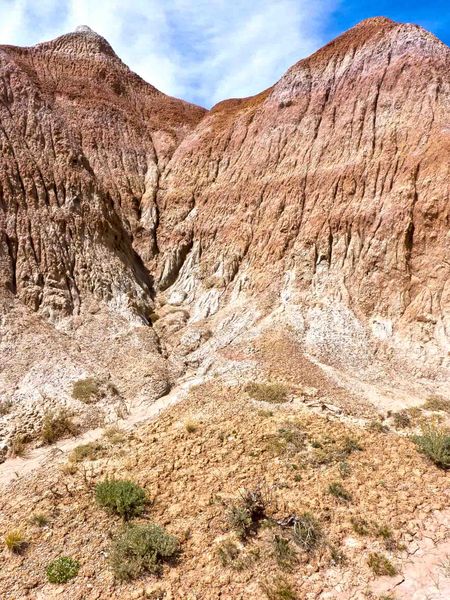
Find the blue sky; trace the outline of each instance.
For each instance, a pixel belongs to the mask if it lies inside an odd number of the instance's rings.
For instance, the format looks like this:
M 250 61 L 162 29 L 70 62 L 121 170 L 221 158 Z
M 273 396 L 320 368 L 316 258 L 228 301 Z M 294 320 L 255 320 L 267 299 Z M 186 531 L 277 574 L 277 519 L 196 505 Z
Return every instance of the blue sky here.
M 208 107 L 225 98 L 247 96 L 258 92 L 273 84 L 291 64 L 312 52 L 364 18 L 375 16 L 388 16 L 398 21 L 418 23 L 431 31 L 450 46 L 450 0 L 303 0 L 11 0 L 0 0 L 0 44 L 30 45 L 53 38 L 72 30 L 79 25 L 87 25 L 108 39 L 119 56 L 137 73 L 164 92 Z

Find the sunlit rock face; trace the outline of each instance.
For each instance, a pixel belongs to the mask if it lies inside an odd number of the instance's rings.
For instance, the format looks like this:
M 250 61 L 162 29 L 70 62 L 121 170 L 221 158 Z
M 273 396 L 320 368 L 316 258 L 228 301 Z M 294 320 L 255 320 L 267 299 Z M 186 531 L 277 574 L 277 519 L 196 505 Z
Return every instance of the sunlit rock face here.
M 161 368 L 171 351 L 195 355 L 194 365 L 207 357 L 198 327 L 205 325 L 224 342 L 274 313 L 274 323 L 292 327 L 306 350 L 327 364 L 344 369 L 371 370 L 375 360 L 398 361 L 410 374 L 442 382 L 449 376 L 450 283 L 449 230 L 450 49 L 422 28 L 380 18 L 364 21 L 311 56 L 297 63 L 272 87 L 251 98 L 222 101 L 210 111 L 164 95 L 126 68 L 106 40 L 87 27 L 30 48 L 0 47 L 0 274 L 2 310 L 12 324 L 11 310 L 25 309 L 73 339 L 75 334 L 105 356 L 101 333 L 141 328 L 149 341 L 143 345 Z

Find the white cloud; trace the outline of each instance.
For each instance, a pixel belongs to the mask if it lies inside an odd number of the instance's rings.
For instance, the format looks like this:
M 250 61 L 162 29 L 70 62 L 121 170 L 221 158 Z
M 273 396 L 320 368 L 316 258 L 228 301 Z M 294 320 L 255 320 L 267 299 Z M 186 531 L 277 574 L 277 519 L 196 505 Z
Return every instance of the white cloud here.
M 0 0 L 0 44 L 30 45 L 52 38 L 72 30 L 78 25 L 86 24 L 106 38 L 124 62 L 148 81 L 166 93 L 209 105 L 228 97 L 239 97 L 254 94 L 273 84 L 292 63 L 313 51 L 325 42 L 324 33 L 328 19 L 339 0 L 262 0 L 256 2 L 249 0 L 53 0 Z

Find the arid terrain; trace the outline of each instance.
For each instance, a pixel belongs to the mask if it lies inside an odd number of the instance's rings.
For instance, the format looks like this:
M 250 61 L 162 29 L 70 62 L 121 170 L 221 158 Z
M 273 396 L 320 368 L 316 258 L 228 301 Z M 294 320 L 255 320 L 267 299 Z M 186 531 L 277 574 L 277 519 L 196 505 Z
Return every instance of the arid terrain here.
M 129 70 L 105 39 L 86 27 L 30 48 L 0 46 L 0 592 L 1 600 L 193 599 L 344 600 L 445 600 L 450 594 L 450 48 L 421 27 L 376 18 L 366 20 L 290 68 L 274 86 L 251 98 L 224 100 L 209 111 L 163 94 Z

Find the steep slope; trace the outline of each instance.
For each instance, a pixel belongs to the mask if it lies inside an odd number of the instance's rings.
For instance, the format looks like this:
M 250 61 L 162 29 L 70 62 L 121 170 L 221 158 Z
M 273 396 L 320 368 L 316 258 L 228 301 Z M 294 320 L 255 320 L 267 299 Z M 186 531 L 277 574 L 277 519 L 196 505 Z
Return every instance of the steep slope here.
M 205 110 L 166 96 L 131 72 L 119 59 L 106 41 L 86 27 L 57 39 L 31 48 L 0 47 L 0 401 L 13 403 L 15 411 L 0 423 L 0 457 L 5 450 L 4 440 L 15 433 L 35 436 L 45 411 L 63 406 L 84 414 L 88 408 L 72 397 L 72 382 L 93 375 L 103 381 L 112 381 L 126 397 L 156 398 L 167 390 L 171 380 L 170 371 L 153 330 L 148 326 L 153 308 L 153 279 L 140 256 L 153 255 L 154 230 L 158 217 L 153 201 L 160 172 L 182 138 L 198 123 Z M 107 393 L 102 400 L 107 414 L 118 403 Z
M 153 232 L 157 218 L 152 202 L 160 171 L 181 139 L 202 117 L 204 110 L 167 97 L 132 73 L 118 58 L 105 40 L 85 27 L 80 30 L 32 48 L 1 47 L 2 193 L 1 223 L 4 263 L 1 280 L 31 308 L 70 314 L 78 311 L 82 293 L 92 292 L 102 299 L 115 302 L 120 294 L 131 296 L 131 304 L 145 317 L 148 312 L 148 296 L 151 291 L 151 279 L 132 248 L 144 244 L 143 254 L 151 253 Z
M 178 147 L 161 180 L 158 202 L 161 217 L 157 240 L 164 258 L 160 263 L 159 284 L 162 290 L 173 284 L 197 304 L 194 313 L 207 314 L 220 295 L 221 302 L 247 298 L 251 311 L 265 299 L 273 307 L 282 304 L 298 307 L 293 324 L 300 331 L 307 348 L 323 360 L 338 366 L 370 368 L 381 349 L 389 359 L 405 356 L 405 365 L 417 374 L 448 381 L 450 340 L 449 173 L 450 49 L 423 29 L 378 18 L 364 21 L 310 57 L 294 65 L 275 86 L 251 99 L 222 101 Z M 200 277 L 206 278 L 206 287 L 198 283 Z M 182 264 L 188 262 L 190 275 Z

